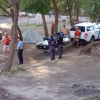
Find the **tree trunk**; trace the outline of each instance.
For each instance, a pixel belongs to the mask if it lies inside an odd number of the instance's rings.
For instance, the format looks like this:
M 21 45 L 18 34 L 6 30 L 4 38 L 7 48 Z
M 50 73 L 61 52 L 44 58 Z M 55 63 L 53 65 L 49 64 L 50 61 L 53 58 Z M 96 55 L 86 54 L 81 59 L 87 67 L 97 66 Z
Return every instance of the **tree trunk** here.
M 70 25 L 72 26 L 73 25 L 72 22 L 72 17 L 73 16 L 69 15 L 70 19 Z
M 20 29 L 18 25 L 17 24 L 18 36 L 21 37 L 23 40 L 21 30 Z M 14 10 L 12 9 L 10 9 L 11 14 L 12 22 L 14 21 Z
M 22 34 L 20 29 L 18 25 L 17 28 L 19 37 L 23 40 Z
M 79 8 L 77 6 L 77 15 L 76 20 L 78 23 L 79 19 Z
M 0 4 L 0 8 L 7 14 L 8 14 L 8 16 L 12 18 L 13 21 L 14 19 L 14 15 L 13 17 L 14 13 L 14 10 L 13 9 L 9 10 L 11 11 L 11 14 L 2 6 Z M 20 28 L 18 26 L 18 33 L 21 38 L 22 38 L 22 34 Z
M 100 45 L 100 41 L 96 41 L 94 42 L 93 42 L 83 47 L 82 48 L 79 54 L 91 52 L 89 51 L 94 50 L 97 54 L 98 51 L 96 47 L 96 45 Z
M 59 9 L 57 7 L 55 0 L 52 0 L 53 6 L 55 10 L 55 32 L 59 31 L 58 30 L 58 21 L 59 13 Z
M 43 21 L 43 25 L 45 33 L 45 36 L 49 37 L 48 32 L 47 26 L 44 14 L 42 13 L 41 13 Z
M 14 16 L 14 18 L 12 30 L 11 32 L 14 32 L 12 33 L 13 35 L 11 41 L 10 48 L 10 52 L 7 63 L 6 64 L 2 71 L 10 71 L 12 64 L 15 50 L 15 45 L 17 38 L 17 26 L 18 18 L 19 8 L 19 4 L 17 2 L 15 5 Z

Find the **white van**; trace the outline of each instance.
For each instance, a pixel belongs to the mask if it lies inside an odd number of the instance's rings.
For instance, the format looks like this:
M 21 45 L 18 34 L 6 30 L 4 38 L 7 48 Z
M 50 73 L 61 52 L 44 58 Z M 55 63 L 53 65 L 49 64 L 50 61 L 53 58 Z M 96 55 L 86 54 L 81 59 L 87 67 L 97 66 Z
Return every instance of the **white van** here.
M 99 31 L 100 29 L 98 25 L 99 24 L 94 23 L 86 22 L 78 24 L 72 26 L 70 30 L 70 37 L 72 41 L 73 41 L 75 34 L 75 27 L 78 27 L 81 31 L 80 39 L 79 42 L 92 42 L 96 39 L 98 38 Z

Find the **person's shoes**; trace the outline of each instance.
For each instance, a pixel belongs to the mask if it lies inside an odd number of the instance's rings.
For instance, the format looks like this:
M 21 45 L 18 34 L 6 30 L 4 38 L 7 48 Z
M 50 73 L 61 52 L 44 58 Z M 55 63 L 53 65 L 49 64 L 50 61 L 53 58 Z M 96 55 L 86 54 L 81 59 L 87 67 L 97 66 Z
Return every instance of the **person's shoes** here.
M 20 65 L 24 63 L 22 63 L 17 64 Z
M 54 60 L 54 58 L 51 58 L 51 60 Z
M 62 59 L 62 57 L 58 57 L 58 59 Z
M 54 60 L 56 59 L 54 58 L 53 58 Z

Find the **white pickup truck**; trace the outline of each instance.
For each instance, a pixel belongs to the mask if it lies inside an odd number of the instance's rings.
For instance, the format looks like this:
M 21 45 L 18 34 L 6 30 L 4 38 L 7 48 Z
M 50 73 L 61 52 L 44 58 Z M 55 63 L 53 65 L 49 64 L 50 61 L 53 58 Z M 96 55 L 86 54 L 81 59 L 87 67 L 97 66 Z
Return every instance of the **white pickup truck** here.
M 94 40 L 99 38 L 99 31 L 100 29 L 98 24 L 96 23 L 85 22 L 83 23 L 77 24 L 72 26 L 70 30 L 70 37 L 72 41 L 73 41 L 75 34 L 75 27 L 78 27 L 81 31 L 80 39 L 79 42 L 93 42 Z

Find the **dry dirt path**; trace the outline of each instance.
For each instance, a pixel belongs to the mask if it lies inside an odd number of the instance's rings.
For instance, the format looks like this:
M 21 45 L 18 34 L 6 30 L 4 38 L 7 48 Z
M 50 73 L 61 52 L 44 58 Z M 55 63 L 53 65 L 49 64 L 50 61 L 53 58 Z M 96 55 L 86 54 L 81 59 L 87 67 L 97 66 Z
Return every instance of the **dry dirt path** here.
M 34 45 L 29 45 L 28 50 L 27 48 L 24 52 L 24 63 L 21 67 L 25 68 L 27 70 L 18 73 L 5 75 L 0 75 L 0 83 L 2 87 L 3 88 L 8 90 L 9 92 L 14 94 L 15 95 L 21 95 L 29 99 L 30 100 L 82 100 L 89 97 L 93 96 L 93 94 L 81 96 L 77 96 L 75 93 L 75 91 L 85 88 L 89 88 L 83 86 L 94 86 L 98 91 L 100 88 L 100 57 L 93 52 L 87 55 L 83 55 L 79 56 L 78 55 L 80 48 L 75 48 L 75 46 L 72 46 L 68 48 L 65 48 L 64 51 L 63 59 L 58 61 L 57 56 L 58 58 L 57 53 L 56 51 L 56 60 L 52 61 L 50 60 L 49 53 L 43 53 L 42 51 L 38 51 L 35 47 Z M 17 61 L 18 63 L 17 55 L 15 52 L 15 56 L 13 65 L 12 69 L 13 68 L 17 67 Z M 76 84 L 80 85 L 73 88 L 71 87 L 74 85 Z M 99 48 L 100 50 L 100 47 L 98 47 Z M 1 65 L 1 61 L 0 63 Z

